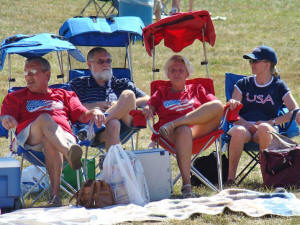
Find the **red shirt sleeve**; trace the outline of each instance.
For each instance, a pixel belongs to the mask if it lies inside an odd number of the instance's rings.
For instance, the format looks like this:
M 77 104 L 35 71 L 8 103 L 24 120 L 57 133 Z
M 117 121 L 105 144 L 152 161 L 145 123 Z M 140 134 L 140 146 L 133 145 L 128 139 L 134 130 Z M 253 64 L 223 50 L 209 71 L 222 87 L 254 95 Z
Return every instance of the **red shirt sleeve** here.
M 82 114 L 86 112 L 87 111 L 86 107 L 84 107 L 75 93 L 76 92 L 71 91 L 68 91 L 68 101 L 66 101 L 70 110 L 70 119 L 72 123 L 76 122 Z
M 6 95 L 2 103 L 1 110 L 1 116 L 5 115 L 9 115 L 14 117 L 17 121 L 19 121 L 19 117 L 18 115 L 20 111 L 19 109 L 20 103 L 15 101 L 19 100 L 13 96 L 13 93 Z
M 162 103 L 162 95 L 160 89 L 158 89 L 150 98 L 148 101 L 148 104 L 152 106 L 157 110 Z

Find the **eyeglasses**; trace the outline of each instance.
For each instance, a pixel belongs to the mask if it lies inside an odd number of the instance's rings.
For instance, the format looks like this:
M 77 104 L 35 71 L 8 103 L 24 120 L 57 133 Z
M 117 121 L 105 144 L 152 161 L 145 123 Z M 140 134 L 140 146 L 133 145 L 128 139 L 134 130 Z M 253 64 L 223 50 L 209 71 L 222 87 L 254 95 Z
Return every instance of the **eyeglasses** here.
M 101 65 L 105 63 L 111 64 L 112 63 L 112 59 L 110 58 L 109 58 L 105 60 L 103 59 L 98 59 L 97 61 L 93 60 L 90 60 L 90 62 L 95 62 L 99 65 Z
M 24 72 L 24 76 L 33 76 L 39 73 L 37 69 L 28 69 L 30 70 L 25 70 Z M 45 72 L 47 70 L 41 70 L 41 72 Z
M 269 62 L 266 60 L 261 60 L 249 59 L 249 63 L 251 64 L 255 64 L 261 62 Z

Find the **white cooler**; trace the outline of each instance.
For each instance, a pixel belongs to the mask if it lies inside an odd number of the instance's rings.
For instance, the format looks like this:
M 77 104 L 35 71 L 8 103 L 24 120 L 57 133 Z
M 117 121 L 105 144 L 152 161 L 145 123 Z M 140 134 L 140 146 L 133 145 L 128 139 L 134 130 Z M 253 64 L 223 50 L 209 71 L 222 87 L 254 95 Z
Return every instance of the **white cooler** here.
M 162 149 L 150 149 L 148 150 L 138 150 L 133 152 L 140 160 L 144 169 L 144 172 L 148 187 L 150 196 L 150 201 L 157 201 L 163 199 L 170 198 L 172 191 L 172 172 L 170 158 L 170 153 Z

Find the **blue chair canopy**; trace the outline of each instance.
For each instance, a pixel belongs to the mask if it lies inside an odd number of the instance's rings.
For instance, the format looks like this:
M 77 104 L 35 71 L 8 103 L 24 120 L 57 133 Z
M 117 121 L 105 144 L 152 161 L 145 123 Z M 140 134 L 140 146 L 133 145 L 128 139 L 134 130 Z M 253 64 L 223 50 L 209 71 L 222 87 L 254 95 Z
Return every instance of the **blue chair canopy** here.
M 39 34 L 31 35 L 18 34 L 9 37 L 2 41 L 1 46 L 1 53 L 0 70 L 4 69 L 3 68 L 7 53 L 8 54 L 18 54 L 27 58 L 41 56 L 53 51 L 67 51 L 76 59 L 81 62 L 85 62 L 85 58 L 81 53 L 73 44 L 68 41 L 63 37 L 58 36 L 54 34 L 44 33 Z
M 59 30 L 59 34 L 67 39 L 72 43 L 77 46 L 92 46 L 115 47 L 125 47 L 129 45 L 129 38 L 134 42 L 137 38 L 142 39 L 142 29 L 144 28 L 144 24 L 140 18 L 131 16 L 125 17 L 99 18 L 95 17 L 83 17 L 71 18 L 64 22 L 64 23 Z

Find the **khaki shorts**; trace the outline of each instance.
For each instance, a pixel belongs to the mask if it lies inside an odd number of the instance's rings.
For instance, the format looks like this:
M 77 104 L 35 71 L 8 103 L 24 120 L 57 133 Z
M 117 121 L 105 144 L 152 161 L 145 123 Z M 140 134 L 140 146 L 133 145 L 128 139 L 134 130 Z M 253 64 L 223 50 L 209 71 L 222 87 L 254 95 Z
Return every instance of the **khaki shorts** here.
M 16 137 L 17 141 L 17 145 L 20 146 L 26 150 L 29 150 L 27 149 L 43 152 L 43 144 L 41 143 L 42 144 L 33 145 L 33 146 L 26 144 L 26 142 L 29 136 L 32 123 L 30 123 L 27 127 L 22 130 Z M 67 145 L 70 146 L 73 144 L 76 144 L 76 140 L 75 137 L 68 132 L 64 130 L 64 134 L 67 140 Z M 13 146 L 14 150 L 16 146 Z

